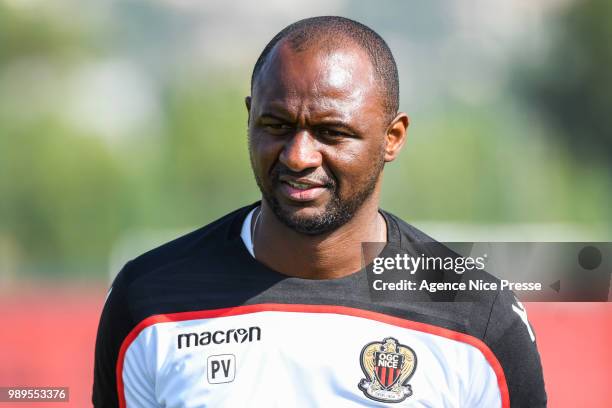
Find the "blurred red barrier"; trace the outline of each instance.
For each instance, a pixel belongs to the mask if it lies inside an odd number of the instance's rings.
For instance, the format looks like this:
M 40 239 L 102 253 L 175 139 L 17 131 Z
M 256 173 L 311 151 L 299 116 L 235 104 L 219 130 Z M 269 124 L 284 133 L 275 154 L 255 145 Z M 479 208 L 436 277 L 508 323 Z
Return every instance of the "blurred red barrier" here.
M 2 327 L 0 338 L 0 386 L 66 386 L 70 388 L 70 402 L 46 404 L 44 406 L 73 407 L 90 406 L 95 336 L 100 311 L 104 300 L 106 288 L 98 287 L 61 287 L 54 285 L 49 287 L 23 288 L 0 293 L 0 320 Z M 527 303 L 527 307 L 531 323 L 535 329 L 543 362 L 550 408 L 576 407 L 604 408 L 612 407 L 612 393 L 610 389 L 612 358 L 612 303 Z M 41 407 L 41 403 L 20 403 L 20 408 Z
M 98 321 L 106 289 L 99 287 L 61 287 L 54 284 L 46 287 L 11 289 L 0 294 L 0 322 L 2 329 L 0 336 L 0 386 L 69 386 L 69 403 L 21 403 L 14 405 L 21 408 L 49 406 L 83 408 L 91 405 L 90 399 L 93 371 L 93 354 Z M 0 403 L 0 408 L 5 404 Z
M 536 333 L 538 345 L 542 360 L 550 408 L 576 407 L 607 408 L 612 407 L 612 389 L 610 385 L 612 378 L 612 303 L 526 303 L 529 319 Z

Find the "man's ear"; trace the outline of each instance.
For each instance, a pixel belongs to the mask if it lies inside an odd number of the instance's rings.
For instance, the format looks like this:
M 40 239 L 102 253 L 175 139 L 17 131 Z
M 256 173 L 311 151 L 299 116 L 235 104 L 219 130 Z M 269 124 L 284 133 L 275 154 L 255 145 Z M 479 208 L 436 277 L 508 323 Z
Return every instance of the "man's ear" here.
M 406 139 L 407 131 L 409 124 L 409 118 L 406 113 L 400 112 L 395 117 L 388 127 L 385 136 L 385 156 L 384 158 L 385 162 L 390 162 L 396 159 Z
M 250 115 L 251 103 L 252 99 L 251 96 L 246 96 L 245 99 L 245 103 L 248 115 L 247 120 L 247 125 L 249 124 L 250 120 Z

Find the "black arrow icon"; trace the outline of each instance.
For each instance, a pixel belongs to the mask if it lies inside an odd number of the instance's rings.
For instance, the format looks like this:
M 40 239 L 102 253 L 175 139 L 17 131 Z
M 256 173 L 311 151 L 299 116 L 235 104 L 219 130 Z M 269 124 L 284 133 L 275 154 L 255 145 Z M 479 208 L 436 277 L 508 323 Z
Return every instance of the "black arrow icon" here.
M 560 280 L 558 280 L 555 282 L 548 286 L 558 293 L 560 290 Z

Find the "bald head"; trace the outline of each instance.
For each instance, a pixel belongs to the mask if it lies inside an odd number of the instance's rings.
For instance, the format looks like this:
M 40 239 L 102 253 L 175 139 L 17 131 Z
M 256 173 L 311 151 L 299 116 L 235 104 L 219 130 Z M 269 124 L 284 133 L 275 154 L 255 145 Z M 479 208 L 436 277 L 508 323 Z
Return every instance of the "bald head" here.
M 281 43 L 286 44 L 294 51 L 300 53 L 315 49 L 322 53 L 330 53 L 347 48 L 359 47 L 366 54 L 373 68 L 375 82 L 380 94 L 382 107 L 389 121 L 395 116 L 399 108 L 399 83 L 396 63 L 389 48 L 383 39 L 376 33 L 365 25 L 343 17 L 326 16 L 304 19 L 290 25 L 277 34 L 266 46 L 257 61 L 254 67 L 251 80 L 251 90 L 259 78 L 259 74 L 271 55 L 278 54 L 271 52 Z

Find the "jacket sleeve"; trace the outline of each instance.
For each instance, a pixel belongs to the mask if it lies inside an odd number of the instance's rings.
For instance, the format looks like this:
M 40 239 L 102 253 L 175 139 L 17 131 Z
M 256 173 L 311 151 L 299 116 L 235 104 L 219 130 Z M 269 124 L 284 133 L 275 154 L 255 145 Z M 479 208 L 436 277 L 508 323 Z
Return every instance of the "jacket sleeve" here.
M 92 399 L 93 407 L 119 407 L 119 400 L 117 386 L 116 368 L 121 344 L 134 325 L 131 319 L 127 299 L 127 289 L 124 282 L 126 271 L 129 266 L 129 262 L 116 277 L 109 291 L 101 316 L 98 328 L 95 351 L 94 372 L 94 379 Z
M 525 308 L 510 291 L 501 291 L 494 302 L 484 338 L 485 342 L 496 356 L 502 367 L 509 393 L 510 406 L 524 408 L 547 407 L 547 398 L 539 352 L 538 352 L 535 334 L 527 319 L 527 313 Z

